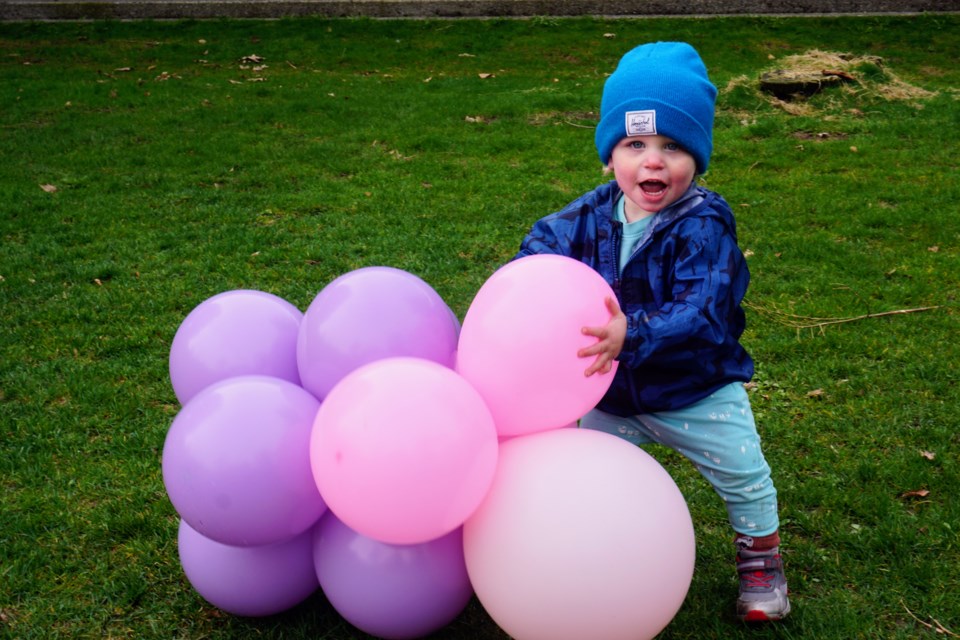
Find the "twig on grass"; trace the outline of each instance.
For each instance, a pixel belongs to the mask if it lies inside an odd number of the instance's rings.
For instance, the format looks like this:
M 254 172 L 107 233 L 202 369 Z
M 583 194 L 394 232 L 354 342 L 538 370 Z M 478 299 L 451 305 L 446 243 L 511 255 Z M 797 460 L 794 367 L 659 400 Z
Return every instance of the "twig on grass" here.
M 926 627 L 933 630 L 939 634 L 944 634 L 951 637 L 960 638 L 960 635 L 957 634 L 944 627 L 936 618 L 929 618 L 936 624 L 931 624 L 922 620 L 913 613 L 905 604 L 901 599 L 901 605 L 914 620 Z
M 802 316 L 788 313 L 775 308 L 770 308 L 744 301 L 744 306 L 775 319 L 782 324 L 798 330 L 809 329 L 818 329 L 822 332 L 828 326 L 860 321 L 867 319 L 916 313 L 939 309 L 940 305 L 902 309 L 873 313 L 868 313 L 860 315 L 847 317 L 816 317 Z

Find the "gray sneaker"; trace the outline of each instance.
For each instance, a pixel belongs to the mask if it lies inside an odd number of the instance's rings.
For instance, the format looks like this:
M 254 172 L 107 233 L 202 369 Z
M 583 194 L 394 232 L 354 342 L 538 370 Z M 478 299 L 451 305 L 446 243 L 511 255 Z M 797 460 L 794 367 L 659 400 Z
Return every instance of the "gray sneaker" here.
M 788 597 L 788 589 L 781 556 L 778 547 L 769 550 L 753 551 L 738 544 L 737 569 L 739 574 L 740 588 L 737 604 L 737 617 L 744 622 L 763 622 L 780 620 L 787 616 L 791 609 Z

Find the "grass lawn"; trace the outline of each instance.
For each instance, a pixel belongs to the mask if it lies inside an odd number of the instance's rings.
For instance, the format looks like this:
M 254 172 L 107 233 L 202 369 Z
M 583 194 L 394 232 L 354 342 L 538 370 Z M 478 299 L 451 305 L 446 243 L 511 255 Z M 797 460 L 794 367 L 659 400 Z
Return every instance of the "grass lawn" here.
M 960 482 L 958 294 L 960 287 L 960 67 L 960 15 L 903 17 L 423 21 L 310 20 L 131 23 L 0 24 L 0 620 L 1 638 L 363 638 L 319 594 L 287 613 L 263 619 L 233 618 L 202 601 L 183 576 L 176 548 L 177 516 L 166 496 L 159 462 L 165 434 L 179 408 L 167 376 L 172 336 L 191 309 L 218 292 L 244 288 L 273 292 L 304 310 L 318 291 L 339 275 L 362 266 L 387 265 L 411 271 L 432 285 L 461 319 L 479 287 L 515 250 L 531 223 L 604 180 L 592 143 L 601 87 L 622 53 L 641 41 L 682 39 L 698 47 L 720 92 L 711 169 L 703 181 L 732 203 L 752 273 L 745 342 L 758 364 L 751 396 L 780 494 L 786 559 L 795 612 L 783 625 L 748 630 L 732 617 L 736 586 L 728 524 L 720 501 L 684 459 L 653 449 L 687 497 L 698 539 L 697 566 L 688 598 L 661 638 L 940 638 L 960 635 Z M 813 49 L 861 57 L 848 72 L 858 80 L 799 103 L 777 104 L 755 91 L 758 75 Z M 436 638 L 505 638 L 476 600 Z

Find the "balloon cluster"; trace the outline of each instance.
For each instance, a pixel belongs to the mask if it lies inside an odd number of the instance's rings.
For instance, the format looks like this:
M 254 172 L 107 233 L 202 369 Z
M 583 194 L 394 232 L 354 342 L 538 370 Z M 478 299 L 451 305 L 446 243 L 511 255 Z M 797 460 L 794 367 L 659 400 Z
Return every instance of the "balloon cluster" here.
M 557 256 L 532 256 L 508 263 L 489 278 L 471 303 L 462 326 L 440 296 L 422 279 L 399 269 L 372 266 L 344 274 L 322 289 L 303 314 L 286 300 L 261 291 L 239 290 L 219 294 L 198 305 L 180 325 L 170 349 L 170 377 L 181 407 L 166 436 L 161 469 L 168 496 L 180 517 L 179 554 L 186 577 L 199 594 L 216 607 L 240 616 L 267 616 L 296 606 L 319 588 L 344 619 L 369 634 L 385 638 L 420 638 L 452 622 L 474 594 L 497 624 L 518 640 L 580 638 L 651 638 L 670 622 L 686 595 L 693 571 L 694 534 L 684 500 L 666 472 L 643 451 L 607 434 L 567 428 L 597 403 L 610 385 L 614 374 L 583 376 L 587 363 L 575 354 L 594 340 L 579 331 L 609 321 L 604 299 L 613 293 L 599 275 L 577 261 Z

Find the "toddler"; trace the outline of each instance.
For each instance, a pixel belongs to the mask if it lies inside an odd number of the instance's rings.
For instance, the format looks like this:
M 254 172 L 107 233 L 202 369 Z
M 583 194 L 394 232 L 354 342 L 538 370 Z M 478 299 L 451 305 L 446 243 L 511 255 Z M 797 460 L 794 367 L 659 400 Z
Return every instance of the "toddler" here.
M 600 160 L 616 178 L 535 223 L 516 256 L 550 253 L 572 257 L 594 268 L 610 284 L 617 297 L 605 301 L 612 317 L 606 326 L 583 328 L 583 333 L 598 339 L 578 356 L 590 359 L 585 375 L 609 372 L 615 359 L 619 362 L 613 383 L 596 408 L 582 418 L 581 427 L 609 432 L 637 444 L 661 443 L 689 458 L 724 500 L 733 531 L 740 588 L 736 609 L 739 619 L 750 622 L 780 620 L 791 611 L 779 547 L 777 495 L 761 445 L 744 385 L 753 375 L 753 361 L 739 341 L 746 323 L 741 303 L 749 283 L 748 267 L 737 243 L 735 223 L 730 207 L 718 194 L 696 184 L 696 177 L 707 170 L 711 154 L 716 90 L 698 53 L 686 43 L 659 42 L 639 46 L 626 54 L 604 86 L 595 141 Z

